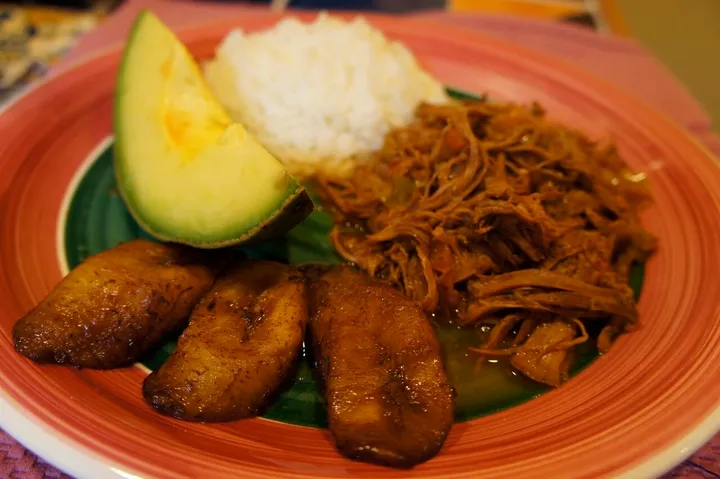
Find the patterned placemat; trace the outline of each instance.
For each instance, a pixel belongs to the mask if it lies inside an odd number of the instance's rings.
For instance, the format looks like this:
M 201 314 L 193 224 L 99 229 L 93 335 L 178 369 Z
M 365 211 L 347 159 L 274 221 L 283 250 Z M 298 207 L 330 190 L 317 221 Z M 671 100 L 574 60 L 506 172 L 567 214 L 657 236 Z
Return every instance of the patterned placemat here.
M 631 41 L 599 35 L 578 27 L 557 25 L 549 22 L 537 22 L 502 16 L 437 12 L 418 15 L 434 21 L 450 23 L 462 28 L 472 28 L 503 38 L 508 41 L 539 49 L 565 59 L 585 68 L 627 90 L 654 106 L 691 132 L 720 157 L 720 140 L 711 130 L 709 117 L 685 89 L 666 68 L 652 57 L 639 45 Z M 151 5 L 159 16 L 176 28 L 209 22 L 227 15 L 231 9 L 233 14 L 243 7 L 156 2 L 149 0 L 135 0 L 122 7 L 99 28 L 86 34 L 72 52 L 54 68 L 58 71 L 95 50 L 122 43 L 138 8 Z M 0 431 L 0 478 L 19 479 L 69 478 L 28 451 L 8 435 Z M 720 479 L 720 435 L 687 460 L 665 476 L 667 478 L 708 478 Z M 246 9 L 249 15 L 254 9 Z
M 101 18 L 101 13 L 96 11 L 78 11 L 63 9 L 3 5 L 0 0 L 0 104 L 20 89 L 44 76 L 50 67 L 71 50 L 80 36 L 95 27 Z
M 7 434 L 0 430 L 0 477 L 4 479 L 73 479 L 69 476 L 64 474 L 29 451 Z

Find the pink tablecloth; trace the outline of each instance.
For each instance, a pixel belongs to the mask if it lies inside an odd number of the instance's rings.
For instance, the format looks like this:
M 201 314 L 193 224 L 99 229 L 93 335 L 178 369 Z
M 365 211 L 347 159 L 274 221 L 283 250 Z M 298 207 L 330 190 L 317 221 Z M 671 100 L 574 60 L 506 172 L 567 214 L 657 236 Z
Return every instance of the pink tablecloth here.
M 477 29 L 515 43 L 528 46 L 548 52 L 585 68 L 627 90 L 659 109 L 695 135 L 720 157 L 720 139 L 711 132 L 709 117 L 670 72 L 639 45 L 631 41 L 599 35 L 578 27 L 536 22 L 507 17 L 434 12 L 421 14 L 417 16 L 466 28 Z M 100 28 L 89 33 L 58 69 L 94 51 L 122 43 L 137 10 L 142 6 L 152 5 L 156 13 L 175 28 L 209 22 L 232 13 L 237 15 L 242 7 L 233 6 L 168 3 L 149 0 L 137 0 L 129 2 Z M 0 431 L 0 478 L 20 479 L 69 478 L 39 459 L 9 436 Z M 720 435 L 688 460 L 667 474 L 667 478 L 709 478 L 720 479 Z M 245 13 L 251 15 L 255 9 L 242 9 Z

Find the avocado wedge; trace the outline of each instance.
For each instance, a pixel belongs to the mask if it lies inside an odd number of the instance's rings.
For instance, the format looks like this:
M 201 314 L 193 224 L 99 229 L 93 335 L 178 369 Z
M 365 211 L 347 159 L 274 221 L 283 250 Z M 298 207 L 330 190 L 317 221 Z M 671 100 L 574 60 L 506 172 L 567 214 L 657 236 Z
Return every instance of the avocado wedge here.
M 133 217 L 148 234 L 160 240 L 181 243 L 202 248 L 215 248 L 256 241 L 283 234 L 307 216 L 314 207 L 306 191 L 264 147 L 241 125 L 233 122 L 209 90 L 197 64 L 187 49 L 167 27 L 150 11 L 142 11 L 137 18 L 126 46 L 117 81 L 114 109 L 114 125 L 115 135 L 114 166 L 118 188 Z

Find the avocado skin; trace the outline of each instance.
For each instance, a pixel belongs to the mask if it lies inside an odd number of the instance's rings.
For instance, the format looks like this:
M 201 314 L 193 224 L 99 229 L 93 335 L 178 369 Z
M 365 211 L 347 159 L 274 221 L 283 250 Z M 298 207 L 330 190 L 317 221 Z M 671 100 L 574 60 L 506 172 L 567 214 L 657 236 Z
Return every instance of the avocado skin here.
M 306 190 L 302 187 L 298 187 L 295 193 L 288 198 L 281 208 L 270 218 L 242 236 L 241 242 L 250 245 L 258 243 L 282 236 L 304 220 L 315 209 L 314 204 Z
M 176 243 L 203 249 L 212 249 L 223 248 L 240 244 L 247 245 L 257 244 L 283 235 L 307 217 L 314 209 L 314 205 L 306 190 L 300 185 L 295 192 L 287 198 L 283 204 L 272 216 L 240 236 L 221 241 L 209 242 L 195 241 L 191 239 L 166 236 L 154 230 L 150 225 L 146 224 L 134 210 L 132 204 L 125 199 L 122 190 L 120 190 L 130 213 L 140 227 L 150 235 L 160 241 Z

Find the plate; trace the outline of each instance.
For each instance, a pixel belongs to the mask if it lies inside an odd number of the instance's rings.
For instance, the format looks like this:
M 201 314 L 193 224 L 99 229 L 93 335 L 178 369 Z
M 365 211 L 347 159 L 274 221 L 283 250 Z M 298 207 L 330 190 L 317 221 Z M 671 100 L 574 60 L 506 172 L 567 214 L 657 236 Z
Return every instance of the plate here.
M 555 119 L 577 127 L 598 140 L 614 140 L 631 166 L 650 175 L 656 203 L 642 218 L 646 227 L 660 238 L 660 249 L 648 262 L 639 306 L 643 328 L 620 339 L 609 353 L 595 361 L 564 386 L 515 407 L 456 424 L 439 456 L 403 475 L 418 477 L 549 477 L 652 476 L 664 472 L 706 442 L 720 427 L 720 281 L 720 169 L 711 154 L 666 118 L 621 91 L 561 61 L 475 33 L 412 20 L 369 15 L 368 19 L 390 37 L 402 40 L 443 83 L 463 91 L 489 94 L 498 101 L 540 102 Z M 123 238 L 139 234 L 115 194 L 108 168 L 114 82 L 121 51 L 112 50 L 96 54 L 43 83 L 0 112 L 0 305 L 0 426 L 41 456 L 77 477 L 173 478 L 192 477 L 397 477 L 400 472 L 346 460 L 333 449 L 327 430 L 303 424 L 298 413 L 224 424 L 203 425 L 177 421 L 155 414 L 143 401 L 139 390 L 147 369 L 140 367 L 111 371 L 87 371 L 55 366 L 37 366 L 12 351 L 11 325 L 47 294 L 72 263 Z M 281 16 L 257 13 L 182 32 L 180 36 L 196 56 L 206 59 L 233 25 L 252 31 L 272 26 Z

